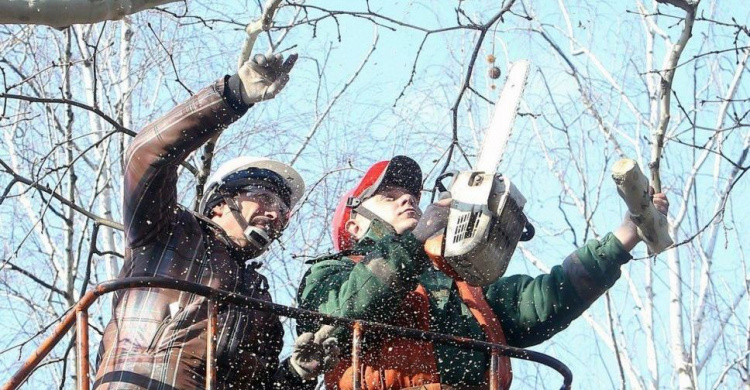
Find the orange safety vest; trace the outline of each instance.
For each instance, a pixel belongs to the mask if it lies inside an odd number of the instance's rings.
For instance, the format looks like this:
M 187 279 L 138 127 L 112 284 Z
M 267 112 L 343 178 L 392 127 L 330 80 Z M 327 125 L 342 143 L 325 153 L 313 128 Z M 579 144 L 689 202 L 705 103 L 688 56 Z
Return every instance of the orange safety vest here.
M 379 345 L 363 352 L 360 358 L 360 382 L 362 390 L 403 390 L 414 387 L 427 390 L 437 390 L 448 387 L 441 386 L 433 344 L 430 342 L 397 337 L 381 336 Z M 456 283 L 461 297 L 487 335 L 488 341 L 507 345 L 501 325 L 485 299 L 481 288 L 472 286 L 465 282 L 457 280 Z M 429 302 L 426 290 L 421 284 L 413 291 L 408 293 L 390 324 L 397 326 L 429 331 L 430 327 Z M 325 374 L 326 388 L 336 390 L 353 390 L 354 371 L 350 357 L 340 361 L 336 368 Z M 499 364 L 500 389 L 509 389 L 512 379 L 512 373 L 510 359 L 500 355 Z
M 362 390 L 373 390 L 400 389 L 434 383 L 439 383 L 439 378 L 433 345 L 429 342 L 396 337 L 381 337 L 377 346 L 372 346 L 361 354 L 360 381 Z M 423 330 L 429 330 L 429 303 L 426 290 L 420 285 L 413 291 L 408 293 L 402 303 L 401 308 L 395 315 L 392 325 Z M 335 369 L 328 372 L 325 376 L 326 389 L 348 390 L 353 389 L 353 368 L 351 364 L 351 358 L 341 360 Z

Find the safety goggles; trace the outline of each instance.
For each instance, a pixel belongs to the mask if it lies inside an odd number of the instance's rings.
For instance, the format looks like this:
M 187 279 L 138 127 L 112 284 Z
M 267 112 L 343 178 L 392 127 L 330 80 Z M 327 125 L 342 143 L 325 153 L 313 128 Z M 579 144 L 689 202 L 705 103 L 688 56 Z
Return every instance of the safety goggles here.
M 291 211 L 282 198 L 278 194 L 268 189 L 260 187 L 250 187 L 239 190 L 235 197 L 241 197 L 258 204 L 266 210 L 271 209 L 277 210 L 279 216 L 284 218 L 284 227 L 290 216 Z

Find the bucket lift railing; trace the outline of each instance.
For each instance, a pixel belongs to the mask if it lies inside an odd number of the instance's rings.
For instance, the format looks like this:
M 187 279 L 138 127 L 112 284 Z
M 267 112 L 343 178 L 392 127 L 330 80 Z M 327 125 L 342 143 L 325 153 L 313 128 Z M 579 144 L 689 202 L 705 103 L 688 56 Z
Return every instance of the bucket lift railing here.
M 204 296 L 208 302 L 208 327 L 206 373 L 206 390 L 216 389 L 216 360 L 215 356 L 218 306 L 219 302 L 241 306 L 254 310 L 267 311 L 278 315 L 297 319 L 301 318 L 339 327 L 347 327 L 353 329 L 352 352 L 352 359 L 354 370 L 354 389 L 360 389 L 360 374 L 356 362 L 360 361 L 362 337 L 366 331 L 375 331 L 385 334 L 419 340 L 450 344 L 463 348 L 486 351 L 492 354 L 491 369 L 497 370 L 497 360 L 500 355 L 531 361 L 547 366 L 555 370 L 563 376 L 562 389 L 570 389 L 572 381 L 572 374 L 566 365 L 554 358 L 538 352 L 467 338 L 383 324 L 374 322 L 348 319 L 273 303 L 190 282 L 160 277 L 136 277 L 102 282 L 86 293 L 62 319 L 50 336 L 39 346 L 3 387 L 3 390 L 13 390 L 19 388 L 72 327 L 76 326 L 76 344 L 78 360 L 76 366 L 79 390 L 90 390 L 89 370 L 88 309 L 102 295 L 119 290 L 135 288 L 161 288 L 177 290 Z M 491 390 L 497 390 L 499 385 L 496 380 L 491 382 Z

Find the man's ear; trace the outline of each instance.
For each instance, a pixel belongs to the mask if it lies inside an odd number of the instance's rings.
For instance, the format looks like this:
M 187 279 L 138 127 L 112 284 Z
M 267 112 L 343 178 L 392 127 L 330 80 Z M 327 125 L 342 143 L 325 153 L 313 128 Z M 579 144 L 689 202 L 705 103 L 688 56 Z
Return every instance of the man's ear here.
M 212 213 L 211 217 L 219 217 L 223 216 L 223 215 L 227 209 L 227 207 L 226 202 L 221 202 L 212 208 Z
M 355 219 L 351 218 L 353 219 L 349 219 L 345 224 L 345 227 L 346 231 L 350 233 L 351 235 L 357 239 L 359 239 L 358 233 L 359 234 L 361 233 L 362 227 L 359 222 Z

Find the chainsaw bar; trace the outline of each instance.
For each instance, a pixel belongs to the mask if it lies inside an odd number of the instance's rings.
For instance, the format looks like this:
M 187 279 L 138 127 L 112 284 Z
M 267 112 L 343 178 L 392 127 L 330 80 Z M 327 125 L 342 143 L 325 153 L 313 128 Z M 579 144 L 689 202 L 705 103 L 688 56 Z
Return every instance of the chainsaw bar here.
M 492 174 L 496 173 L 501 162 L 510 137 L 512 133 L 513 127 L 519 108 L 522 95 L 527 83 L 530 66 L 528 60 L 519 60 L 512 64 L 499 98 L 495 104 L 490 124 L 485 133 L 483 141 L 474 170 Z

